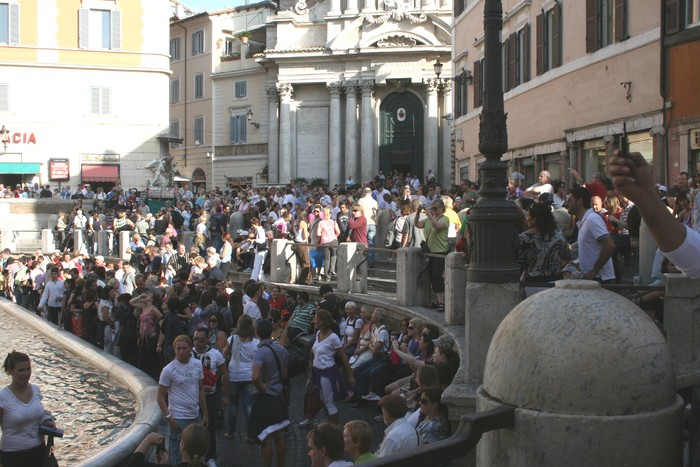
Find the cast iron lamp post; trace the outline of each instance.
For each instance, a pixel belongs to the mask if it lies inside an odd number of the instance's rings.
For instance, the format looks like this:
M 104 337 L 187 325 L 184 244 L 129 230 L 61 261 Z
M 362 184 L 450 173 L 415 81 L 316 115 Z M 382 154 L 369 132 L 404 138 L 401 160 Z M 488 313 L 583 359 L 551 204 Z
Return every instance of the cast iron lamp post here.
M 483 105 L 480 117 L 479 142 L 479 151 L 486 157 L 479 169 L 480 184 L 479 199 L 469 213 L 469 223 L 471 258 L 468 273 L 469 282 L 495 283 L 518 282 L 520 269 L 517 262 L 516 251 L 518 228 L 520 221 L 520 216 L 512 201 L 505 200 L 507 181 L 507 164 L 501 161 L 501 157 L 508 149 L 506 117 L 503 100 L 500 33 L 502 28 L 502 6 L 500 0 L 486 0 L 484 6 L 484 26 Z

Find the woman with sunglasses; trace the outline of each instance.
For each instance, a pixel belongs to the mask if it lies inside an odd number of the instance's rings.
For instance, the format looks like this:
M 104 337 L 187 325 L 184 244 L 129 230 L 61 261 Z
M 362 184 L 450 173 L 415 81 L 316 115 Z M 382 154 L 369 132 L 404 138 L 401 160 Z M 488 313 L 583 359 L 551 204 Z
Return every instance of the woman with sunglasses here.
M 417 429 L 421 439 L 421 444 L 427 444 L 445 439 L 450 436 L 451 432 L 449 421 L 447 417 L 447 407 L 441 404 L 442 389 L 437 386 L 423 388 L 419 401 L 420 405 L 420 414 L 422 421 L 418 424 Z
M 226 347 L 228 332 L 227 325 L 225 320 L 220 312 L 217 311 L 211 314 L 208 319 L 209 329 L 209 339 L 208 341 L 209 345 L 217 349 L 223 353 Z

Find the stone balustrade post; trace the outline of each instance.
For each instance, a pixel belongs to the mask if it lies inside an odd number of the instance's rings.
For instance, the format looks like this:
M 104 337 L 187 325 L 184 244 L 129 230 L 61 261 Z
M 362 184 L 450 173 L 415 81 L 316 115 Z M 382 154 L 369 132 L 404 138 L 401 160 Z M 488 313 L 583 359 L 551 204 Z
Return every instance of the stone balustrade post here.
M 73 252 L 85 253 L 88 251 L 87 247 L 87 243 L 88 239 L 86 235 L 84 230 L 79 229 L 75 228 L 73 232 Z
M 430 302 L 430 283 L 427 270 L 423 271 L 426 265 L 425 257 L 424 259 L 420 248 L 401 248 L 397 250 L 396 282 L 396 294 L 398 304 L 402 306 L 427 306 Z
M 377 214 L 376 223 L 376 234 L 374 242 L 376 248 L 385 248 L 385 242 L 387 234 L 392 225 L 393 220 L 391 212 L 387 209 L 380 209 Z M 389 253 L 381 252 L 376 253 L 376 260 L 385 260 L 389 258 Z
M 110 256 L 110 242 L 112 242 L 112 232 L 107 230 L 101 230 L 97 232 L 97 254 L 104 256 Z
M 229 231 L 234 239 L 236 238 L 238 230 L 243 229 L 245 225 L 245 220 L 243 215 L 239 212 L 235 212 L 231 214 L 229 224 Z
M 130 238 L 133 232 L 127 231 L 123 231 L 118 233 L 119 237 L 118 236 L 119 249 L 118 253 L 119 253 L 118 257 L 123 260 L 130 261 L 131 259 L 131 254 L 127 252 L 130 242 Z
M 700 336 L 697 332 L 695 326 L 690 324 L 697 321 L 698 310 L 700 303 L 700 280 L 689 278 L 681 274 L 664 274 L 665 291 L 664 300 L 664 329 L 666 333 L 666 338 L 671 352 L 676 379 L 676 387 L 681 388 L 695 385 L 700 383 L 700 355 L 697 351 L 700 346 Z
M 53 232 L 51 229 L 42 229 L 41 244 L 41 249 L 44 254 L 53 254 L 56 250 L 55 242 Z
M 463 254 L 454 252 L 447 254 L 445 262 L 445 320 L 447 324 L 452 325 L 464 324 L 465 320 L 465 310 L 466 296 L 465 291 L 467 280 L 467 269 L 468 265 Z
M 341 243 L 338 248 L 336 270 L 338 277 L 338 291 L 344 293 L 367 293 L 367 275 L 368 265 L 366 260 L 368 252 L 366 246 L 361 243 Z
M 292 283 L 296 280 L 297 270 L 297 259 L 292 247 L 295 243 L 282 239 L 273 239 L 270 251 L 270 281 L 281 283 Z

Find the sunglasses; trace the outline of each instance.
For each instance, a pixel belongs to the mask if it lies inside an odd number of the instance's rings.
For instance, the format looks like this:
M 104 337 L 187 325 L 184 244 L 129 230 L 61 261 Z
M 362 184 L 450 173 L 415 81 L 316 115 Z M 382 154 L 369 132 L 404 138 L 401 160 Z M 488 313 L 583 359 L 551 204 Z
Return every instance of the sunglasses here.
M 353 212 L 361 212 L 358 210 L 353 210 Z

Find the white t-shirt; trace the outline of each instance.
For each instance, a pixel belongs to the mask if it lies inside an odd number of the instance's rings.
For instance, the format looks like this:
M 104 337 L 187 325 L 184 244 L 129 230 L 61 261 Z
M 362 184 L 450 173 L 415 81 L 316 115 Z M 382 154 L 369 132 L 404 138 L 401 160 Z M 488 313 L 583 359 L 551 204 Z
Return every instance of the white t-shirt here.
M 663 252 L 663 255 L 667 257 L 675 266 L 690 278 L 700 278 L 700 261 L 697 260 L 700 255 L 700 234 L 686 226 L 686 237 L 683 243 L 675 250 L 668 252 Z
M 319 341 L 320 331 L 316 335 L 316 339 L 312 348 L 314 356 L 313 365 L 315 368 L 323 370 L 332 367 L 335 363 L 334 357 L 337 349 L 343 347 L 339 337 L 335 333 L 331 332 L 328 336 L 321 341 Z
M 390 336 L 388 331 L 385 325 L 380 325 L 372 329 L 372 340 L 374 344 L 381 342 L 383 346 L 383 351 L 388 351 L 389 349 Z
M 597 261 L 601 248 L 599 241 L 603 238 L 610 236 L 604 221 L 601 216 L 595 213 L 592 209 L 588 209 L 582 218 L 577 224 L 579 229 L 577 242 L 578 246 L 580 269 L 584 274 L 591 270 Z M 608 260 L 599 272 L 599 276 L 603 281 L 615 278 L 614 267 L 613 269 L 612 258 Z
M 41 444 L 41 440 L 38 429 L 38 425 L 49 417 L 45 415 L 41 394 L 38 386 L 31 384 L 33 396 L 29 403 L 25 404 L 19 401 L 7 386 L 0 391 L 0 408 L 3 412 L 2 427 L 2 438 L 0 444 L 0 449 L 6 452 L 19 451 L 34 448 Z
M 200 382 L 203 378 L 203 369 L 202 364 L 198 359 L 190 358 L 187 364 L 180 363 L 178 360 L 174 360 L 164 367 L 161 373 L 159 381 L 159 385 L 168 388 L 168 400 L 170 413 L 176 419 L 196 419 L 199 414 L 199 386 Z
M 248 300 L 244 306 L 244 314 L 250 316 L 255 323 L 262 318 L 260 310 L 257 304 L 253 300 Z
M 354 323 L 349 320 L 346 322 L 346 326 L 341 331 L 344 337 L 344 342 L 348 342 L 352 340 L 356 332 L 360 334 L 363 323 L 362 319 L 358 315 L 354 319 Z
M 246 342 L 241 341 L 237 334 L 228 338 L 231 351 L 231 358 L 228 369 L 228 375 L 229 381 L 236 382 L 243 382 L 252 381 L 252 376 L 253 358 L 260 342 L 256 337 L 250 341 Z

